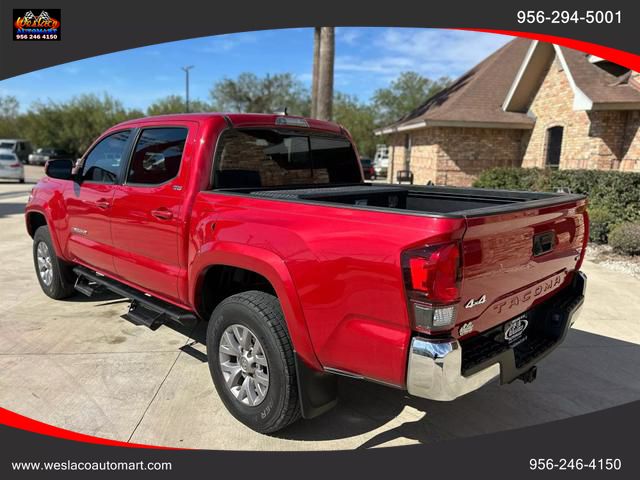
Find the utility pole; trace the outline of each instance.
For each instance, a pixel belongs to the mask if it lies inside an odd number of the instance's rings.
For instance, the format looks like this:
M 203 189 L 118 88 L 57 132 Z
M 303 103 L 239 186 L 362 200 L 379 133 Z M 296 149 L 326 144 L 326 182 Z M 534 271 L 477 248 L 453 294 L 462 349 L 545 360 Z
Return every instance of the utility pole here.
M 335 39 L 335 27 L 322 27 L 320 32 L 319 71 L 317 102 L 316 118 L 323 120 L 332 120 L 333 93 L 334 71 Z
M 193 66 L 186 66 L 180 68 L 185 72 L 186 78 L 185 77 L 186 97 L 185 95 L 186 103 L 185 101 L 186 109 L 186 113 L 189 113 L 189 70 L 193 69 L 195 67 Z

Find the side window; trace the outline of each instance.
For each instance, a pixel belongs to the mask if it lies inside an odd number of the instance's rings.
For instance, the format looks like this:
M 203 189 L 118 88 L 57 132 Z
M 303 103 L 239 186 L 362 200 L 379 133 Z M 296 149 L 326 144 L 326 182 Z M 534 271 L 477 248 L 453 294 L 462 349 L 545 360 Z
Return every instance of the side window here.
M 102 183 L 115 184 L 117 181 L 119 171 L 123 162 L 123 156 L 125 153 L 125 148 L 131 132 L 128 130 L 115 133 L 103 139 L 93 148 L 84 161 L 82 173 L 82 180 Z
M 134 184 L 156 185 L 169 181 L 178 175 L 181 160 L 188 132 L 187 128 L 171 127 L 173 128 L 151 128 L 143 130 L 138 140 L 131 160 L 127 177 L 127 183 Z

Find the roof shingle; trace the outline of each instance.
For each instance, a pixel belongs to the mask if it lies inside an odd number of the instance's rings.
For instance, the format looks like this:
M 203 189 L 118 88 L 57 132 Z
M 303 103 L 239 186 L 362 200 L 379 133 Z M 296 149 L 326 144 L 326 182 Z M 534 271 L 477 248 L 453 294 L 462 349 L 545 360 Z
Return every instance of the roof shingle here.
M 535 121 L 523 113 L 505 112 L 502 108 L 502 104 L 524 58 L 531 42 L 526 39 L 516 38 L 502 47 L 456 80 L 453 84 L 431 97 L 424 103 L 390 126 L 394 127 L 429 121 L 472 122 L 532 125 Z
M 415 126 L 425 124 L 451 123 L 504 125 L 504 127 L 531 128 L 536 121 L 522 112 L 503 110 L 503 104 L 531 45 L 531 40 L 516 37 L 456 80 L 448 87 L 428 99 L 421 105 L 392 124 L 377 131 Z M 618 77 L 590 62 L 588 54 L 564 47 L 560 47 L 562 53 L 575 84 L 595 104 L 607 104 L 609 108 L 617 108 L 617 104 L 622 108 L 640 102 L 640 92 L 630 75 Z
M 564 47 L 560 47 L 568 68 L 578 88 L 585 93 L 594 104 L 603 103 L 632 103 L 636 102 L 640 103 L 640 91 L 627 81 L 620 82 L 620 78 L 600 68 L 595 64 L 590 62 L 586 53 Z

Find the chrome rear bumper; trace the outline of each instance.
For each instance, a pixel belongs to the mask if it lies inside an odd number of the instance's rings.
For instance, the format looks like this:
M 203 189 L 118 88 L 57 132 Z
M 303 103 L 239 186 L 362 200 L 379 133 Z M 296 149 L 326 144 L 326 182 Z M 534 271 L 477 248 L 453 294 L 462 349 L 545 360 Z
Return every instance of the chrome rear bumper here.
M 418 337 L 413 337 L 411 344 L 409 357 L 407 387 L 410 394 L 419 397 L 442 401 L 449 401 L 479 388 L 498 376 L 500 372 L 500 365 L 497 363 L 468 377 L 462 376 L 462 350 L 458 341 L 454 340 L 432 341 Z
M 527 370 L 561 343 L 569 328 L 576 320 L 582 306 L 586 284 L 586 275 L 577 271 L 573 283 L 565 293 L 562 302 L 557 303 L 563 306 L 553 312 L 562 314 L 564 318 L 564 326 L 553 348 L 549 349 L 526 365 L 516 368 L 512 363 L 513 354 L 509 352 L 488 362 L 486 367 L 466 377 L 462 372 L 462 345 L 455 339 L 438 339 L 419 337 L 412 337 L 409 354 L 407 377 L 407 390 L 412 395 L 432 400 L 449 401 L 476 390 L 502 374 L 502 383 L 508 383 Z M 506 371 L 501 371 L 501 364 L 505 367 Z

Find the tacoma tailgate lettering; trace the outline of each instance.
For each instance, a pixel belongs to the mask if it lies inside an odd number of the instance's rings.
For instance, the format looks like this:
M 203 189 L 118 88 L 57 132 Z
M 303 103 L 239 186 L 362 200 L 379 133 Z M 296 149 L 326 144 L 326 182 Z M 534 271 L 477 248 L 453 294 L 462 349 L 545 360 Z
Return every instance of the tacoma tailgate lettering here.
M 531 287 L 523 291 L 510 296 L 491 306 L 497 313 L 501 313 L 503 310 L 507 310 L 520 305 L 531 303 L 537 298 L 559 287 L 563 282 L 567 272 L 562 272 Z

